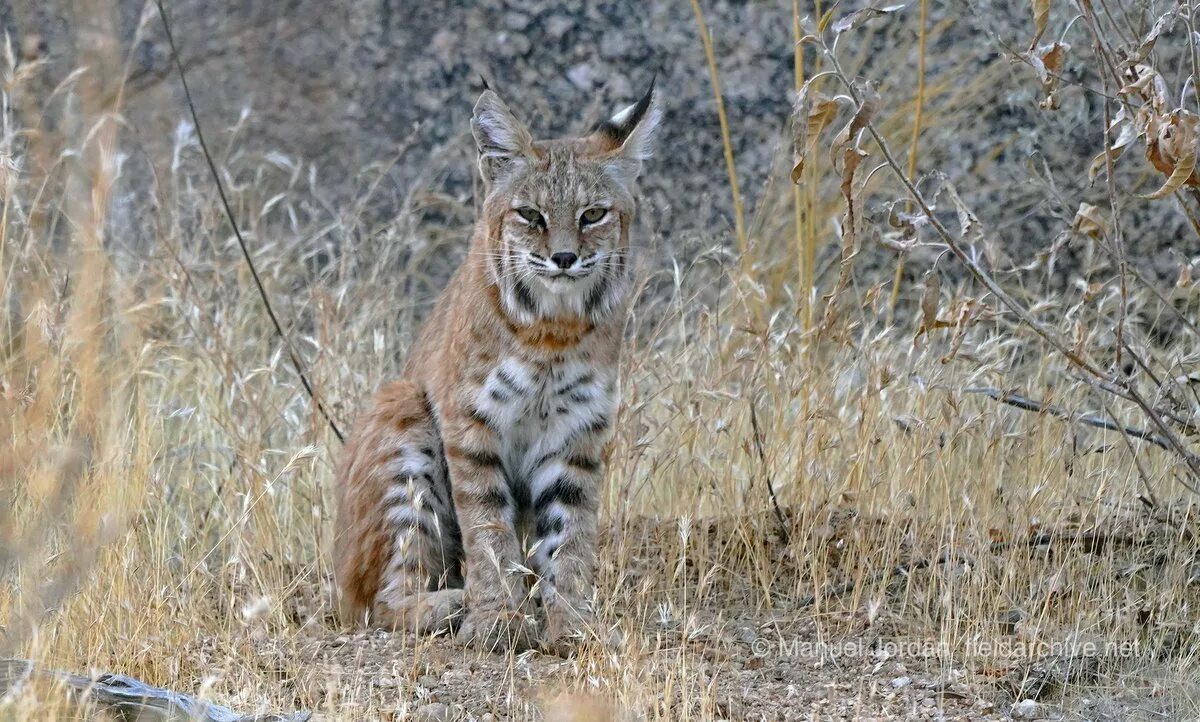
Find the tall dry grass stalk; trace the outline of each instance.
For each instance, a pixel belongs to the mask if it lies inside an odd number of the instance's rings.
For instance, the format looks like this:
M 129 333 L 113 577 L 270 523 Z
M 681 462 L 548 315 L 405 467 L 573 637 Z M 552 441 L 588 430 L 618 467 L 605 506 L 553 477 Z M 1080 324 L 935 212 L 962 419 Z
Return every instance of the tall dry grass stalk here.
M 912 128 L 912 134 L 908 152 L 907 173 L 910 178 L 915 178 L 919 153 L 919 142 L 922 128 L 923 114 L 925 106 L 927 33 L 928 27 L 928 0 L 920 0 L 918 24 L 917 67 L 916 76 L 917 84 L 914 101 L 915 105 Z M 888 307 L 888 320 L 893 320 L 901 289 L 905 265 L 905 258 L 903 254 L 897 257 Z
M 721 90 L 719 75 L 712 39 L 711 31 L 706 22 L 699 0 L 692 0 L 692 5 L 704 49 L 718 117 L 721 130 L 722 143 L 733 209 L 738 252 L 740 258 L 745 258 L 749 248 L 744 219 L 744 210 L 728 122 L 726 115 L 724 99 Z

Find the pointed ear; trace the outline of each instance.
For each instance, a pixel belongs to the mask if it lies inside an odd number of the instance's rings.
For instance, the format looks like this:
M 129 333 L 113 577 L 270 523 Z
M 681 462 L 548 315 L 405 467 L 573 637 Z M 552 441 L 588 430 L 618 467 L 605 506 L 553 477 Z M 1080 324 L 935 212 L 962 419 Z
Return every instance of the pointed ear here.
M 656 96 L 653 80 L 650 89 L 638 102 L 625 108 L 598 126 L 595 133 L 612 154 L 610 164 L 615 172 L 625 181 L 632 182 L 640 172 L 642 162 L 652 156 L 653 144 L 662 115 Z
M 501 176 L 533 155 L 533 138 L 523 124 L 517 119 L 494 91 L 488 89 L 481 94 L 475 105 L 471 125 L 478 151 L 480 172 L 486 184 L 490 185 Z

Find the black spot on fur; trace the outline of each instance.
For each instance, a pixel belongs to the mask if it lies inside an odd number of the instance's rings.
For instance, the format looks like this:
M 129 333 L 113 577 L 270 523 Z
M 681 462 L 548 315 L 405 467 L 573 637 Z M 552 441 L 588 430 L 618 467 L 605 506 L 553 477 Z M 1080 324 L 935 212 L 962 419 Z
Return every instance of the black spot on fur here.
M 585 428 L 592 433 L 598 433 L 606 431 L 611 426 L 611 419 L 606 415 L 600 415 L 590 424 Z
M 483 492 L 474 495 L 481 506 L 494 511 L 499 511 L 510 507 L 510 496 L 501 488 L 491 488 Z
M 493 422 L 478 409 L 471 405 L 468 410 L 468 418 L 478 424 L 489 428 L 493 428 Z
M 476 466 L 491 468 L 500 468 L 502 465 L 502 461 L 498 455 L 489 451 L 461 449 L 455 450 L 455 455 Z
M 525 483 L 515 482 L 510 482 L 509 487 L 513 497 L 514 503 L 518 509 L 528 509 L 532 503 L 529 486 Z
M 587 456 L 579 455 L 574 455 L 567 459 L 566 463 L 570 466 L 589 472 L 596 472 L 600 467 L 600 462 L 596 459 Z
M 515 379 L 511 377 L 507 371 L 501 368 L 497 370 L 495 376 L 498 382 L 504 386 L 508 390 L 514 393 L 519 394 L 524 393 L 524 389 L 519 385 Z
M 589 315 L 593 315 L 598 312 L 608 293 L 610 286 L 610 282 L 607 277 L 602 276 L 597 282 L 585 301 L 585 312 Z
M 537 310 L 537 304 L 530 289 L 524 280 L 519 279 L 514 282 L 513 289 L 513 294 L 517 304 L 530 313 L 535 313 Z
M 421 396 L 421 402 L 423 411 L 430 419 L 435 419 L 434 410 L 430 399 L 427 392 L 422 391 Z
M 579 484 L 566 477 L 560 477 L 540 493 L 535 501 L 535 512 L 539 515 L 543 513 L 550 504 L 556 501 L 566 506 L 581 506 L 588 499 L 583 487 Z
M 536 521 L 535 533 L 538 539 L 552 535 L 561 533 L 564 527 L 564 523 L 560 516 L 543 515 Z
M 582 385 L 589 384 L 594 380 L 594 374 L 590 372 L 586 372 L 572 381 L 561 386 L 555 389 L 555 394 L 561 396 L 573 391 L 577 387 Z

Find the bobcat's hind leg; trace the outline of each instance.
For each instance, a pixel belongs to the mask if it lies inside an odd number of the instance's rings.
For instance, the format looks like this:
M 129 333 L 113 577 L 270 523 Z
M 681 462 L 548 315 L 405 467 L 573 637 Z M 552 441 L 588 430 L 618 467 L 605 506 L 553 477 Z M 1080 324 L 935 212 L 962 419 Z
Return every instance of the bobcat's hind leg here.
M 442 448 L 435 421 L 424 392 L 414 384 L 400 381 L 383 388 L 358 428 L 337 476 L 338 504 L 335 544 L 335 567 L 342 615 L 354 621 L 433 632 L 441 625 L 438 614 L 450 619 L 455 606 L 455 594 L 431 595 L 461 587 L 462 544 Z

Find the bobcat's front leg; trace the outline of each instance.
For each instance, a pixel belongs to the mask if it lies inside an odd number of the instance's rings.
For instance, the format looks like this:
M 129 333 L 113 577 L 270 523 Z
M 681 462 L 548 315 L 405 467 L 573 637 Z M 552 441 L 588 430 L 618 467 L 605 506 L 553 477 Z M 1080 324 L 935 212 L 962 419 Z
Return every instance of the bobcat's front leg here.
M 452 410 L 445 420 L 446 456 L 463 541 L 466 567 L 466 614 L 457 634 L 465 643 L 493 652 L 531 647 L 535 629 L 521 610 L 527 594 L 524 576 L 519 569 L 520 549 L 516 528 L 516 505 L 503 466 L 499 437 L 485 417 L 468 407 L 464 410 Z
M 534 477 L 533 492 L 536 544 L 532 562 L 541 578 L 546 624 L 541 643 L 546 650 L 562 654 L 570 651 L 595 625 L 591 601 L 596 557 L 598 508 L 602 476 L 602 446 L 599 440 L 586 440 L 563 455 L 545 464 Z

